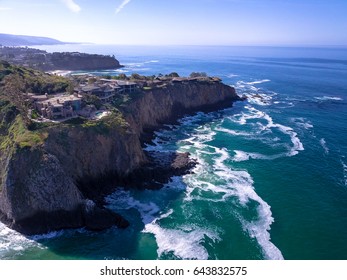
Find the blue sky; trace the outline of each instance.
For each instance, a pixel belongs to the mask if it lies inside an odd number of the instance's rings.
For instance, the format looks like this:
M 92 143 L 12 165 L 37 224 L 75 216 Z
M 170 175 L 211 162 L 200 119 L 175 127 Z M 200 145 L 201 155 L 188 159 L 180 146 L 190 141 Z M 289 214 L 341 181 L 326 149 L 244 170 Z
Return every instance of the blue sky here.
M 74 42 L 88 42 L 105 44 L 154 45 L 294 45 L 342 45 L 347 46 L 347 0 L 224 0 L 177 0 L 173 1 L 155 0 L 0 0 L 0 33 L 31 35 L 52 37 L 63 41 Z

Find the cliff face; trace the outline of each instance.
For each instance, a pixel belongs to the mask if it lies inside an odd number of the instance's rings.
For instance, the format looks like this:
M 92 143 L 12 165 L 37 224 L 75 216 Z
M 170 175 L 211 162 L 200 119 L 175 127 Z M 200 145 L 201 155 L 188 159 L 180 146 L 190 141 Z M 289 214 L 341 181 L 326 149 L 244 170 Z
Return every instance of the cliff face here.
M 58 53 L 60 52 L 49 53 L 45 51 L 37 49 L 16 47 L 17 48 L 9 47 L 0 47 L 0 59 L 16 65 L 26 66 L 43 71 L 64 70 L 91 70 L 116 69 L 122 67 L 117 59 L 113 56 L 109 56 L 93 54 L 89 54 L 76 52 L 66 52 Z
M 205 110 L 210 111 L 231 106 L 232 102 L 240 99 L 233 88 L 218 82 L 214 83 L 190 82 L 183 82 L 172 85 L 169 85 L 164 88 L 157 89 L 144 93 L 144 96 L 131 104 L 126 108 L 125 113 L 127 120 L 139 136 L 143 136 L 147 140 L 147 133 L 150 133 L 164 123 L 173 122 L 185 114 L 190 114 L 199 110 Z
M 86 226 L 91 229 L 102 229 L 115 224 L 119 226 L 126 226 L 127 222 L 117 215 L 99 207 L 94 201 L 99 202 L 102 191 L 104 180 L 113 179 L 121 184 L 121 179 L 134 174 L 149 162 L 141 147 L 141 137 L 145 138 L 146 134 L 158 127 L 163 123 L 172 121 L 185 113 L 191 113 L 199 109 L 213 109 L 230 106 L 232 102 L 239 99 L 233 88 L 219 83 L 206 84 L 195 82 L 187 82 L 173 85 L 143 93 L 125 109 L 123 113 L 129 125 L 122 128 L 116 125 L 102 125 L 97 123 L 89 126 L 73 125 L 60 125 L 47 129 L 47 136 L 42 144 L 31 147 L 20 147 L 14 143 L 15 149 L 0 149 L 0 168 L 1 172 L 0 199 L 0 218 L 11 227 L 25 233 L 40 233 L 62 228 Z
M 27 149 L 15 151 L 8 159 L 6 166 L 1 166 L 5 171 L 5 175 L 2 182 L 2 191 L 0 197 L 0 209 L 3 220 L 9 224 L 12 228 L 25 232 L 32 232 L 27 230 L 26 225 L 31 219 L 32 224 L 30 228 L 36 226 L 32 233 L 47 231 L 55 223 L 56 228 L 64 227 L 67 223 L 71 227 L 82 226 L 80 214 L 72 219 L 68 217 L 67 213 L 74 213 L 83 203 L 82 195 L 76 187 L 70 177 L 63 170 L 60 162 L 54 155 L 45 153 L 40 147 L 36 149 Z M 42 219 L 48 218 L 50 212 L 52 215 L 60 213 L 62 216 L 54 221 L 48 219 L 41 224 L 35 217 Z M 48 215 L 41 215 L 44 213 Z M 75 214 L 70 216 L 76 216 Z M 71 219 L 71 222 L 67 222 Z
M 119 130 L 111 128 L 107 130 L 98 130 L 93 128 L 67 127 L 62 128 L 58 127 L 50 130 L 49 136 L 45 143 L 45 149 L 48 153 L 56 155 L 59 161 L 64 163 L 62 167 L 65 171 L 75 182 L 84 178 L 84 177 L 95 178 L 111 173 L 122 175 L 128 174 L 133 170 L 143 164 L 146 160 L 137 136 L 129 130 Z
M 57 70 L 55 69 L 64 70 L 88 70 L 109 69 L 116 69 L 121 67 L 118 60 L 113 57 L 109 56 L 99 55 L 93 54 L 71 53 L 54 53 L 48 55 L 49 61 L 49 65 L 44 66 L 50 68 L 46 70 Z

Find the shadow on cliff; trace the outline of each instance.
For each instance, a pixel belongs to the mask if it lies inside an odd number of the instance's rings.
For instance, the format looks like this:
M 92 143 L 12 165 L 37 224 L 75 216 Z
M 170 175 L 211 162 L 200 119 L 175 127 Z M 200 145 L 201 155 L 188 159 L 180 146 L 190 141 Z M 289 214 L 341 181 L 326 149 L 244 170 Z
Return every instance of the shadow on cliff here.
M 34 259 L 46 259 L 101 260 L 105 259 L 112 260 L 116 259 L 151 260 L 158 258 L 157 251 L 158 247 L 153 232 L 144 233 L 146 226 L 151 224 L 162 217 L 170 207 L 170 203 L 179 199 L 185 191 L 186 185 L 180 183 L 180 190 L 171 191 L 170 186 L 165 186 L 159 190 L 137 190 L 121 189 L 108 197 L 108 208 L 120 214 L 130 222 L 130 226 L 125 229 L 119 229 L 115 227 L 99 232 L 94 232 L 83 229 L 74 229 L 57 231 L 42 235 L 28 236 L 27 238 L 32 239 L 49 250 L 41 250 L 35 255 Z M 125 205 L 117 205 L 121 200 Z M 153 197 L 153 201 L 149 201 L 149 197 Z M 124 210 L 120 208 L 124 206 Z
M 156 223 L 167 214 L 168 214 L 173 202 L 177 201 L 183 197 L 187 187 L 180 175 L 173 175 L 177 177 L 160 189 L 156 187 L 147 189 L 131 187 L 120 188 L 106 198 L 107 208 L 121 215 L 130 222 L 130 226 L 125 229 L 118 229 L 115 227 L 99 232 L 92 232 L 84 229 L 66 230 L 51 233 L 46 235 L 34 236 L 28 237 L 48 248 L 48 252 L 44 249 L 42 255 L 37 256 L 38 259 L 90 259 L 94 260 L 107 259 L 133 259 L 137 260 L 146 259 L 158 259 L 157 250 L 158 248 L 153 230 L 147 230 L 146 226 Z M 190 125 L 187 132 L 193 133 L 194 129 L 209 122 L 223 118 L 223 110 L 215 113 L 211 114 L 211 118 L 200 120 L 195 123 Z M 187 134 L 175 138 L 175 143 L 186 138 Z M 238 113 L 239 109 L 233 107 L 233 114 Z M 174 144 L 172 150 L 178 149 L 178 145 Z

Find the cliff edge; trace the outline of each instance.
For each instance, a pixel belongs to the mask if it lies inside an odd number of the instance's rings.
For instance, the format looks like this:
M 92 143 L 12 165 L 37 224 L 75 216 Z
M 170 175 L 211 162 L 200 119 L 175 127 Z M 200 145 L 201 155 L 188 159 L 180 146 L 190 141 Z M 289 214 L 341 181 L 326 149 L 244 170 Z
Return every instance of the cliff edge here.
M 10 101 L 0 101 L 0 117 L 1 121 L 0 132 L 0 220 L 9 226 L 25 234 L 36 234 L 64 228 L 86 227 L 95 230 L 100 230 L 114 225 L 125 227 L 129 224 L 120 216 L 102 207 L 102 195 L 112 190 L 111 186 L 136 182 L 148 178 L 145 168 L 152 163 L 142 148 L 143 141 L 150 140 L 153 131 L 165 123 L 173 122 L 185 114 L 190 114 L 198 110 L 213 110 L 231 106 L 234 101 L 240 100 L 234 89 L 218 81 L 187 81 L 169 84 L 164 87 L 138 93 L 136 98 L 124 107 L 99 121 L 78 122 L 78 120 L 37 129 L 31 131 L 24 128 L 21 116 Z

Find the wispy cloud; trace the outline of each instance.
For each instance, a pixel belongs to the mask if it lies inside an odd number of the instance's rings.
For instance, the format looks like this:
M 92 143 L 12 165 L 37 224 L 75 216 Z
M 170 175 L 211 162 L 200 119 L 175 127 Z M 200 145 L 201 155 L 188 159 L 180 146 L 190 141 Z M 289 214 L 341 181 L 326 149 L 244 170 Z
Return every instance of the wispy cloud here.
M 116 10 L 116 14 L 117 14 L 132 0 L 123 0 L 123 1 L 118 7 Z
M 81 7 L 77 4 L 73 1 L 75 0 L 61 0 L 67 7 L 69 9 L 73 12 L 78 13 L 81 9 Z

